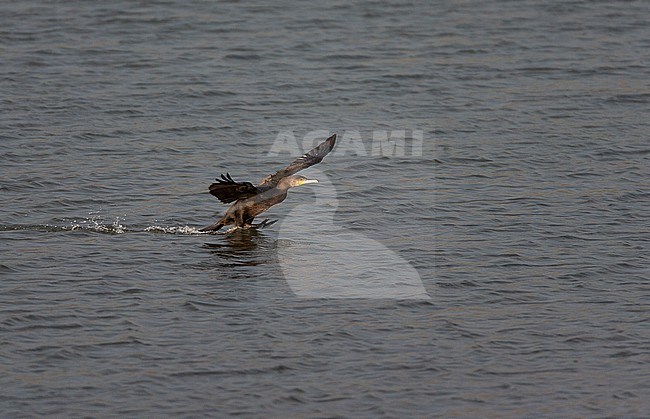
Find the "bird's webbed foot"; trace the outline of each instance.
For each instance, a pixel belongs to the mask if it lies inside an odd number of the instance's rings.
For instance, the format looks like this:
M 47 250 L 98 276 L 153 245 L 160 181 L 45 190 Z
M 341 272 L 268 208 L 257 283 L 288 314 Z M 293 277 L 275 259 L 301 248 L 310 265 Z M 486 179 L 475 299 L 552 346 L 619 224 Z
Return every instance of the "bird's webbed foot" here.
M 249 228 L 251 228 L 258 229 L 267 227 L 272 225 L 276 223 L 279 220 L 275 220 L 269 221 L 269 219 L 267 218 L 260 222 L 255 224 L 250 224 Z

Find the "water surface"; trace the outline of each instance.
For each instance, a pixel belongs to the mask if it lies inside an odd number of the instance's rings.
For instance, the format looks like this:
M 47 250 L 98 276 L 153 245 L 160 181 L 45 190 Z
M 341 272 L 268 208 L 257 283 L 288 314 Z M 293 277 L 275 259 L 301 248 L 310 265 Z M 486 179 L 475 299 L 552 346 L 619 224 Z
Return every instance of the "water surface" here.
M 648 357 L 650 158 L 648 113 L 650 109 L 648 4 L 644 2 L 338 2 L 316 5 L 290 3 L 186 2 L 47 3 L 26 1 L 0 5 L 0 194 L 0 405 L 5 416 L 264 416 L 643 417 L 650 413 Z M 237 180 L 256 181 L 291 161 L 290 154 L 268 155 L 279 132 L 293 132 L 299 144 L 313 129 L 340 133 L 339 145 L 314 172 L 331 183 L 332 188 L 304 187 L 268 214 L 281 221 L 265 230 L 216 236 L 198 234 L 196 229 L 212 222 L 225 208 L 205 192 L 212 179 L 227 170 Z M 398 260 L 415 271 L 428 298 L 305 298 L 290 280 L 302 273 L 306 287 L 345 269 L 356 258 L 355 268 Z M 372 133 L 377 130 L 421 130 L 424 137 L 422 155 L 372 156 Z M 371 244 L 387 257 L 367 259 L 353 252 L 325 263 L 317 249 L 344 250 L 356 243 Z M 369 155 L 349 145 L 358 132 Z M 409 275 L 380 270 L 397 284 Z

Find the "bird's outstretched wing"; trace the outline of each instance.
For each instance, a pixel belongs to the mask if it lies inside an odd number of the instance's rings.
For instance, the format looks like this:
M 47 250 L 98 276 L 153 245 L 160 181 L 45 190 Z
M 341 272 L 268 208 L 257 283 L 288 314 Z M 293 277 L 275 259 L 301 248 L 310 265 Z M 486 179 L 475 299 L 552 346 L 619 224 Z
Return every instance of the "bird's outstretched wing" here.
M 285 168 L 280 170 L 274 174 L 270 175 L 263 179 L 257 187 L 259 189 L 266 189 L 274 187 L 285 177 L 289 176 L 318 163 L 333 149 L 336 139 L 336 133 L 316 147 L 292 162 L 290 165 Z
M 216 183 L 212 183 L 209 188 L 210 194 L 218 198 L 223 203 L 229 203 L 256 195 L 260 192 L 251 182 L 235 182 L 227 172 L 226 175 L 221 174 L 221 179 L 217 178 Z

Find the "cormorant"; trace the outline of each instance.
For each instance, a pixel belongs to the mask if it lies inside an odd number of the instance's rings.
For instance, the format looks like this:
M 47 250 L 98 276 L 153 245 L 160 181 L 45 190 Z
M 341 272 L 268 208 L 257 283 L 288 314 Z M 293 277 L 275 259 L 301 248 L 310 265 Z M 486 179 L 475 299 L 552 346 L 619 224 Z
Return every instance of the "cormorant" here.
M 289 166 L 265 178 L 256 186 L 249 182 L 235 182 L 228 173 L 216 179 L 217 183 L 212 183 L 209 188 L 210 193 L 216 197 L 223 203 L 229 203 L 234 202 L 220 219 L 214 223 L 199 230 L 205 232 L 214 232 L 225 226 L 234 224 L 238 227 L 251 227 L 254 218 L 274 205 L 281 203 L 286 198 L 289 188 L 311 183 L 315 183 L 319 181 L 308 179 L 295 173 L 318 163 L 333 149 L 336 139 L 336 133 L 316 147 L 292 162 Z M 266 226 L 275 222 L 267 223 L 266 220 L 257 226 Z

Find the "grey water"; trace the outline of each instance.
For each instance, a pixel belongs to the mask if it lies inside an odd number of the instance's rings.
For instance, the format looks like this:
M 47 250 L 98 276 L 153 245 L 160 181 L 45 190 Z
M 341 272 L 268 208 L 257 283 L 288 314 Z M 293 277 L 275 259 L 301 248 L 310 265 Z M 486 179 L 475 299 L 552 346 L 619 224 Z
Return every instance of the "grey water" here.
M 647 417 L 650 413 L 650 139 L 650 7 L 648 1 L 476 1 L 216 2 L 170 0 L 146 2 L 1 2 L 0 7 L 0 409 L 3 417 L 234 417 Z M 209 184 L 224 171 L 238 180 L 255 182 L 291 162 L 295 153 L 273 151 L 278 137 L 290 135 L 303 152 L 314 131 L 339 134 L 338 146 L 311 174 L 325 182 L 292 190 L 285 202 L 265 214 L 279 222 L 265 229 L 216 235 L 198 233 L 227 208 L 206 192 Z M 366 273 L 390 281 L 385 294 L 344 294 L 350 272 L 352 285 Z M 377 133 L 393 134 L 406 131 L 406 152 L 376 153 Z M 418 299 L 389 293 L 403 288 L 410 277 Z M 421 151 L 409 141 L 421 132 Z M 324 289 L 334 280 L 338 290 Z

